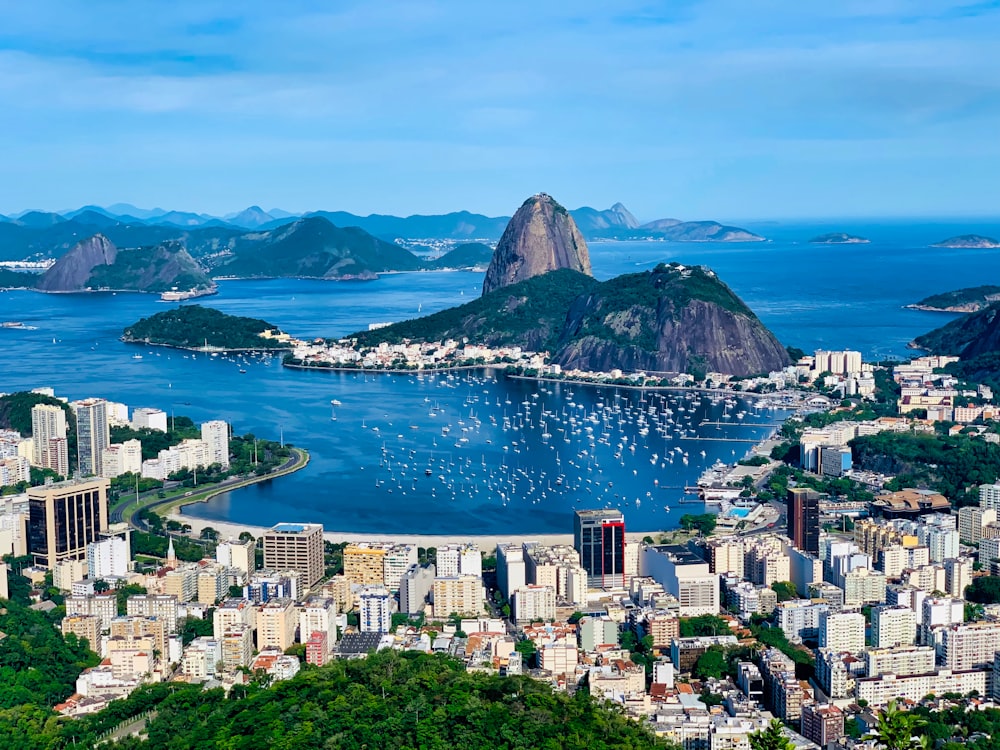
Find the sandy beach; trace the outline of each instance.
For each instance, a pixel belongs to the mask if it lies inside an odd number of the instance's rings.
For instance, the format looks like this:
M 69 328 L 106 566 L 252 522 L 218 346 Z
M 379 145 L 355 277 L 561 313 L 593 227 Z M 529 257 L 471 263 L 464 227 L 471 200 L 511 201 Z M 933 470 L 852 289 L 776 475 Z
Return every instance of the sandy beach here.
M 526 541 L 536 541 L 540 544 L 548 546 L 560 544 L 573 545 L 573 533 L 559 534 L 470 535 L 418 535 L 341 532 L 325 530 L 324 537 L 329 542 L 365 542 L 388 541 L 411 543 L 421 547 L 438 547 L 443 545 L 470 542 L 477 544 L 482 551 L 492 552 L 498 543 L 520 543 Z M 220 532 L 222 538 L 237 538 L 244 530 L 257 538 L 270 527 L 246 525 L 205 519 L 174 513 L 165 517 L 192 526 L 192 536 L 197 537 L 203 528 L 210 527 Z M 645 533 L 625 534 L 629 541 L 640 541 Z

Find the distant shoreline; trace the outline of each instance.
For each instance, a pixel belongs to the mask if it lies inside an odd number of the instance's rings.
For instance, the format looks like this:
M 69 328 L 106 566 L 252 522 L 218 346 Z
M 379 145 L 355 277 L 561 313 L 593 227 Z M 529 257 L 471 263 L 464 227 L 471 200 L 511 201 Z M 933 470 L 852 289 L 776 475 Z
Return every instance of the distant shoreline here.
M 291 347 L 271 348 L 252 348 L 192 347 L 180 345 L 150 341 L 143 339 L 137 339 L 123 336 L 118 339 L 124 343 L 148 346 L 154 346 L 198 353 L 215 354 L 247 353 L 262 354 L 286 352 L 291 351 Z

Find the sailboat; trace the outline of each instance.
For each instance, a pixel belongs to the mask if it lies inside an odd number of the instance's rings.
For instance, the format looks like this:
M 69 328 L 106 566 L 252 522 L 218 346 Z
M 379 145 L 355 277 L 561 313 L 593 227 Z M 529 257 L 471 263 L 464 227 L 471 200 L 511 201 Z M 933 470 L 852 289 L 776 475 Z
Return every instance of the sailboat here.
M 336 400 L 331 400 L 331 420 L 336 422 L 337 418 L 335 406 L 339 404 L 340 402 Z

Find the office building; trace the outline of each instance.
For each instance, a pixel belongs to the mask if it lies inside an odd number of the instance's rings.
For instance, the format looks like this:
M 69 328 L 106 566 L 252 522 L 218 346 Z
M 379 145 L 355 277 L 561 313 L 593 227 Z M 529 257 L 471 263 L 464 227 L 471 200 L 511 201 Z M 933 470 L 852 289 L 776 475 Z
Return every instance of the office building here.
M 872 646 L 876 648 L 893 648 L 914 645 L 916 638 L 917 616 L 915 611 L 906 606 L 885 605 L 873 607 L 871 611 L 871 632 Z
M 804 704 L 801 709 L 801 734 L 822 748 L 826 748 L 844 736 L 844 715 L 840 708 L 832 704 Z
M 82 401 L 71 402 L 71 407 L 75 413 L 77 426 L 78 470 L 82 476 L 91 476 L 101 473 L 103 452 L 110 444 L 110 434 L 105 401 L 101 399 L 87 399 Z
M 201 439 L 208 447 L 208 464 L 219 464 L 222 468 L 227 469 L 230 463 L 229 452 L 229 424 L 221 420 L 207 421 L 201 425 Z
M 829 611 L 820 613 L 818 642 L 820 648 L 828 648 L 835 651 L 856 654 L 862 652 L 865 648 L 865 617 L 859 612 L 833 612 Z
M 819 534 L 820 530 L 819 515 L 819 505 L 820 495 L 815 491 L 803 488 L 793 488 L 788 490 L 787 505 L 788 533 L 796 548 L 815 555 L 819 555 Z
M 587 573 L 589 586 L 595 588 L 605 588 L 624 587 L 626 583 L 625 560 L 625 522 L 621 512 L 606 509 L 602 510 L 577 510 L 574 519 L 574 547 L 579 554 L 581 565 Z
M 51 469 L 61 476 L 66 477 L 70 475 L 68 452 L 66 417 L 65 411 L 61 406 L 50 404 L 38 404 L 31 408 L 32 428 L 32 464 L 39 467 Z
M 33 556 L 35 564 L 44 567 L 51 567 L 66 559 L 83 560 L 86 555 L 87 545 L 98 540 L 102 531 L 106 530 L 108 523 L 107 494 L 110 484 L 107 479 L 100 478 L 81 482 L 67 481 L 29 488 L 28 493 L 29 518 L 28 525 L 28 552 Z
M 361 632 L 388 633 L 391 629 L 394 600 L 391 594 L 384 586 L 367 586 L 362 589 L 359 596 L 359 628 Z
M 720 609 L 720 588 L 719 575 L 709 571 L 709 564 L 681 545 L 642 545 L 640 551 L 640 574 L 652 578 L 663 586 L 664 590 L 676 598 L 680 604 L 678 612 L 679 616 L 696 616 L 706 614 L 718 614 Z
M 273 570 L 293 570 L 300 572 L 307 587 L 315 585 L 324 575 L 324 557 L 323 526 L 318 524 L 279 523 L 261 535 L 265 568 Z

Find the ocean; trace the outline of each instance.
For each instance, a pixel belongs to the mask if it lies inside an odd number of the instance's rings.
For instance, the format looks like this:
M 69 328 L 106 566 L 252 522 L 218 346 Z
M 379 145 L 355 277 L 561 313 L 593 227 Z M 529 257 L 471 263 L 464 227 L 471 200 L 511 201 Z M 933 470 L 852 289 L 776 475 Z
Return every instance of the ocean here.
M 282 369 L 277 359 L 241 361 L 124 344 L 117 340 L 126 325 L 166 307 L 153 296 L 119 293 L 49 295 L 0 291 L 0 321 L 19 320 L 36 330 L 0 329 L 0 392 L 49 386 L 68 399 L 98 396 L 136 406 L 153 406 L 200 421 L 223 417 L 237 431 L 294 443 L 311 451 L 311 465 L 296 474 L 228 494 L 186 510 L 199 517 L 260 525 L 284 521 L 320 521 L 329 530 L 374 533 L 504 534 L 565 533 L 572 529 L 572 510 L 584 507 L 621 507 L 631 530 L 673 529 L 683 513 L 701 511 L 699 504 L 682 503 L 683 490 L 716 460 L 734 461 L 784 415 L 742 399 L 729 403 L 713 399 L 510 380 L 489 372 L 444 376 L 336 374 Z M 928 294 L 1000 280 L 1000 252 L 928 248 L 927 244 L 958 233 L 1000 234 L 998 226 L 935 224 L 917 227 L 887 223 L 867 226 L 791 225 L 748 226 L 775 240 L 748 244 L 591 243 L 592 264 L 599 279 L 649 269 L 661 261 L 710 265 L 785 343 L 802 348 L 854 348 L 867 358 L 908 357 L 907 343 L 914 337 L 955 317 L 904 308 Z M 341 336 L 377 322 L 398 321 L 468 301 L 479 294 L 483 274 L 467 272 L 388 274 L 373 282 L 329 282 L 288 279 L 220 282 L 220 294 L 197 301 L 229 313 L 263 318 L 298 337 Z M 868 245 L 809 245 L 805 240 L 824 231 L 849 231 L 873 238 Z

